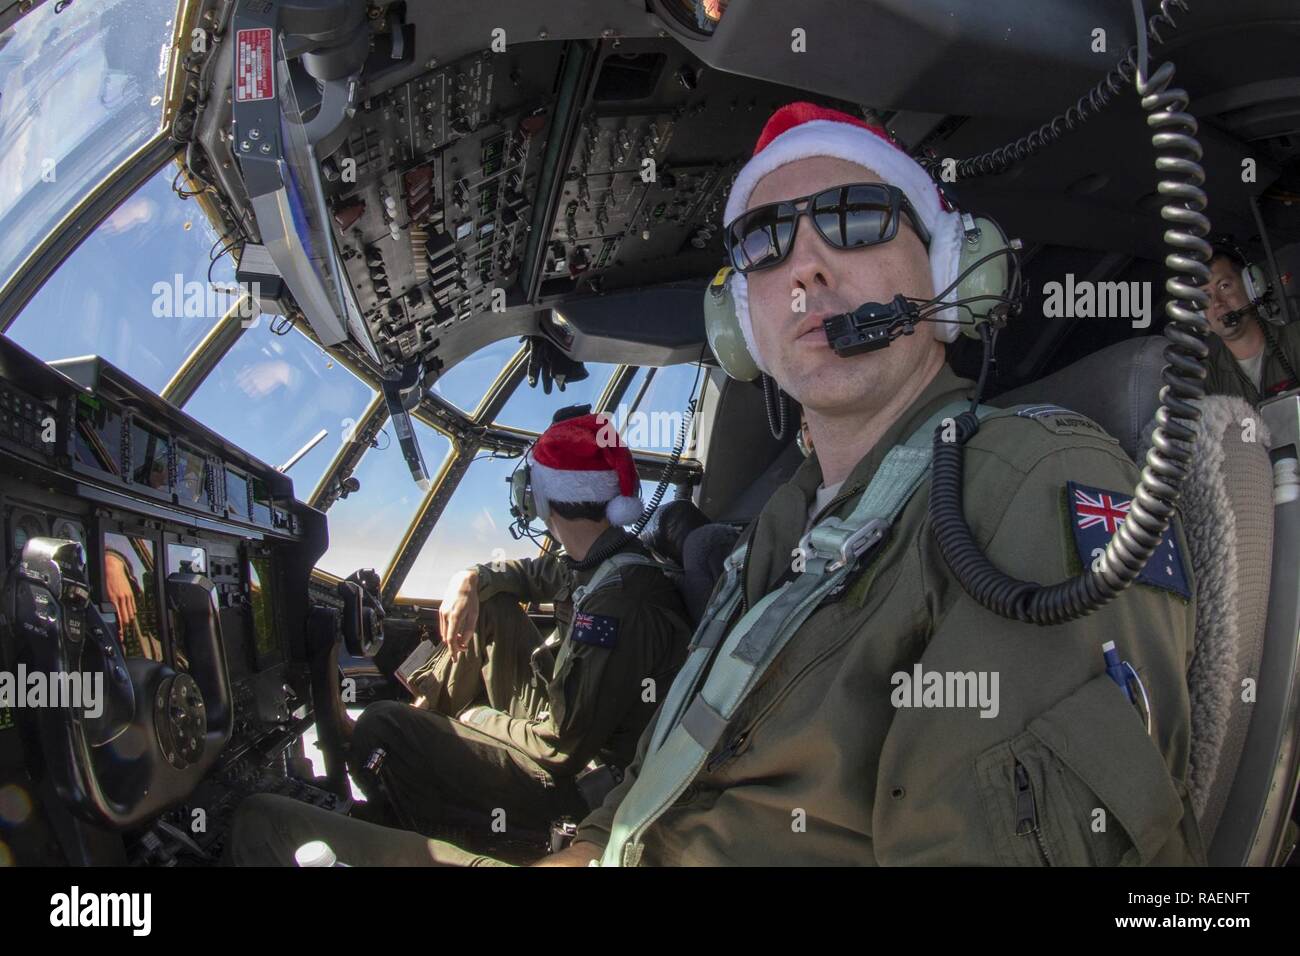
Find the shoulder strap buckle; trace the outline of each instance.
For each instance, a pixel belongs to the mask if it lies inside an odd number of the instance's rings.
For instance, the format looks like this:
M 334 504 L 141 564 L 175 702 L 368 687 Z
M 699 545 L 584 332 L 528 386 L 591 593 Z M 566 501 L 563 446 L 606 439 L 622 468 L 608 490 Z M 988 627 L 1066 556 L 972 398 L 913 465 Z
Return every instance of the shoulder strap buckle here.
M 798 545 L 805 561 L 805 572 L 820 573 L 832 573 L 846 567 L 851 567 L 868 551 L 883 539 L 892 525 L 888 518 L 874 517 L 855 527 L 851 519 L 828 518 L 805 534 Z
M 873 518 L 849 534 L 840 546 L 838 559 L 826 569 L 833 572 L 843 567 L 851 567 L 869 550 L 884 539 L 891 526 L 891 522 L 883 518 Z

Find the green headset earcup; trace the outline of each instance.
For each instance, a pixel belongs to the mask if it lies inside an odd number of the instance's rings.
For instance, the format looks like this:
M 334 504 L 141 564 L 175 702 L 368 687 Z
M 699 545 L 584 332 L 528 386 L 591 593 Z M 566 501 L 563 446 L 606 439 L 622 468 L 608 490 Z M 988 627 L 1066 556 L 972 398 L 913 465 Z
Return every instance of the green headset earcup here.
M 530 522 L 537 517 L 536 504 L 529 485 L 530 469 L 526 462 L 515 469 L 510 478 L 510 492 L 512 505 L 526 521 Z
M 975 269 L 959 283 L 952 297 L 956 301 L 976 296 L 1004 296 L 1008 295 L 1010 256 L 1000 255 L 987 261 Z M 974 219 L 974 229 L 963 238 L 957 271 L 960 275 L 977 260 L 1009 246 L 1007 238 L 999 225 L 994 220 L 978 217 Z M 987 320 L 989 312 L 1000 303 L 992 298 L 970 303 L 970 313 L 960 309 L 959 318 L 974 318 L 976 323 L 960 325 L 962 334 L 979 339 L 978 323 Z
M 712 352 L 727 375 L 741 381 L 752 381 L 759 376 L 759 370 L 747 347 L 736 310 L 730 281 L 733 270 L 729 265 L 719 271 L 706 289 L 704 296 L 704 312 L 706 336 Z

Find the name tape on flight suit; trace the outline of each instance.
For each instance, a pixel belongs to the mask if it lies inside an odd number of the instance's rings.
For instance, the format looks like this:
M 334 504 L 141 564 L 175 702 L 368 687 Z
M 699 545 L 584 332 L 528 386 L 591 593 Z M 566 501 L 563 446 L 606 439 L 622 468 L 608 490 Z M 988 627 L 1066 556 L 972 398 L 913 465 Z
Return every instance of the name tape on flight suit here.
M 1119 528 L 1128 513 L 1132 500 L 1130 496 L 1069 481 L 1066 489 L 1072 529 L 1079 557 L 1084 567 L 1089 568 L 1106 547 L 1111 537 Z M 1171 525 L 1160 545 L 1137 578 L 1139 582 L 1174 593 L 1189 601 L 1191 594 L 1182 555 L 1178 547 L 1175 528 Z
M 1015 411 L 1016 416 L 1033 420 L 1055 434 L 1084 434 L 1114 442 L 1118 441 L 1088 417 L 1058 405 L 1045 404 L 1028 406 Z
M 573 640 L 586 645 L 610 649 L 615 648 L 617 641 L 619 620 L 615 617 L 578 611 L 574 616 L 572 628 L 570 635 Z

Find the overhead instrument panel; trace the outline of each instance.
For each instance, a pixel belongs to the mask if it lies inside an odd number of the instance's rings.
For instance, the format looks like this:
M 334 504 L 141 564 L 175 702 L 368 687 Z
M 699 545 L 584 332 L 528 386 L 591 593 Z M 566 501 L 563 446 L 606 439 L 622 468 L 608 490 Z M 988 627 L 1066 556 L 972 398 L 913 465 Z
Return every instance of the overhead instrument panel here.
M 387 358 L 402 365 L 435 348 L 440 330 L 493 307 L 520 301 L 519 271 L 553 105 L 551 100 L 562 51 L 553 44 L 524 44 L 507 54 L 479 53 L 388 90 L 361 103 L 340 149 L 324 163 L 327 197 L 347 274 L 371 332 Z
M 798 96 L 793 91 L 712 71 L 679 45 L 661 40 L 625 40 L 600 44 L 590 82 L 585 89 L 539 265 L 536 301 L 552 305 L 574 296 L 697 278 L 711 274 L 723 260 L 721 221 L 729 188 L 765 119 L 776 107 Z
M 572 297 L 706 276 L 722 261 L 720 221 L 730 185 L 767 114 L 798 95 L 781 87 L 709 71 L 691 53 L 669 39 L 624 39 L 592 42 L 510 44 L 503 53 L 484 50 L 377 93 L 360 103 L 339 149 L 322 164 L 325 193 L 348 278 L 375 341 L 387 360 L 402 366 L 421 360 L 430 374 L 439 370 L 438 348 L 459 325 L 479 314 L 522 306 L 552 306 Z
M 434 20 L 413 4 L 371 7 L 370 28 L 345 17 L 293 34 L 286 21 L 302 14 L 296 6 L 268 0 L 237 6 L 233 150 L 262 236 L 241 255 L 241 279 L 286 286 L 322 345 L 337 345 L 354 320 L 364 328 L 354 338 L 392 380 L 418 378 L 421 388 L 486 338 L 482 328 L 461 329 L 480 314 L 515 312 L 503 335 L 538 328 L 535 314 L 577 298 L 706 278 L 722 263 L 721 221 L 728 189 L 772 111 L 806 93 L 710 69 L 672 36 L 618 36 L 612 29 L 590 39 L 545 40 L 545 29 L 524 43 L 485 35 L 479 49 L 413 73 L 412 47 L 429 49 Z M 706 35 L 726 8 L 674 6 L 670 15 Z M 859 114 L 859 104 L 821 101 Z M 353 10 L 345 0 L 330 0 L 324 7 Z M 310 52 L 319 41 L 329 53 Z

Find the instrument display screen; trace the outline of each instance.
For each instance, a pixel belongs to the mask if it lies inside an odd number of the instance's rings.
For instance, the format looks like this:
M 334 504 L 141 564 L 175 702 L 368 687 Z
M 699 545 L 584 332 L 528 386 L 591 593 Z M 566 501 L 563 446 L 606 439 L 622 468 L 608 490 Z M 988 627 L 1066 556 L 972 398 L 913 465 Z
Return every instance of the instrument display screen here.
M 276 620 L 274 598 L 271 588 L 272 576 L 271 557 L 252 555 L 249 560 L 249 584 L 253 622 L 255 648 L 260 667 L 264 661 L 278 652 L 278 643 L 276 639 Z
M 118 477 L 122 477 L 122 417 L 112 406 L 94 397 L 79 394 L 76 405 L 76 429 L 74 445 L 74 453 L 78 463 L 92 467 Z
M 249 517 L 248 486 L 247 479 L 242 475 L 230 469 L 225 469 L 226 487 L 226 497 L 227 505 L 232 513 L 240 517 Z
M 169 466 L 170 438 L 138 422 L 133 422 L 131 426 L 132 472 L 132 481 L 156 490 L 166 491 L 169 487 Z
M 207 491 L 208 463 L 205 456 L 179 442 L 176 447 L 176 491 L 180 503 L 193 506 L 202 506 L 207 507 L 209 503 Z

